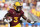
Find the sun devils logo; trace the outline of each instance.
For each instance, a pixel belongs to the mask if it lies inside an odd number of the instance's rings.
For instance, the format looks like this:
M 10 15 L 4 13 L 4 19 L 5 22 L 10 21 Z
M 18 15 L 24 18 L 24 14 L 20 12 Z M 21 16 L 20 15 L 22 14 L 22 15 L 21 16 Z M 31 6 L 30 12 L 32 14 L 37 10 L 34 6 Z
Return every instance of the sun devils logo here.
M 14 11 L 13 14 L 15 14 Z

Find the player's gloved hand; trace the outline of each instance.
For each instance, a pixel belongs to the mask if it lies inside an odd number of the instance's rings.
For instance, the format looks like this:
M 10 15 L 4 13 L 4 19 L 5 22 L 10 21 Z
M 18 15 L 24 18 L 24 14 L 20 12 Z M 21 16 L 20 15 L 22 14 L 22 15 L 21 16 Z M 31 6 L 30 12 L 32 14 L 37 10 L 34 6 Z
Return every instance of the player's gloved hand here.
M 37 22 L 38 21 L 35 21 L 31 22 L 31 24 L 33 24 Z
M 3 21 L 8 23 L 12 21 L 12 19 L 8 20 L 6 19 Z
M 12 18 L 10 17 L 8 17 L 4 19 L 5 20 L 3 21 L 8 23 L 12 21 Z
M 32 21 L 28 19 L 27 22 L 33 24 L 37 22 L 38 21 Z

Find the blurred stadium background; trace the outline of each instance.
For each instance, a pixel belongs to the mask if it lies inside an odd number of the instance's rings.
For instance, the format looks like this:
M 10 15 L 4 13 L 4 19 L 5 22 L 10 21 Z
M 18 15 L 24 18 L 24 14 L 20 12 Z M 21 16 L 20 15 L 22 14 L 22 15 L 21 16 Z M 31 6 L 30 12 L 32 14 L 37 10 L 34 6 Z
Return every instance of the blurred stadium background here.
M 40 27 L 40 24 L 38 26 L 37 24 L 40 23 L 40 5 L 40 0 L 0 0 L 0 27 L 10 27 L 8 26 L 9 24 L 3 22 L 3 18 L 5 14 L 6 14 L 9 9 L 10 11 L 10 8 L 13 8 L 13 4 L 17 1 L 21 3 L 23 6 L 22 10 L 23 10 L 25 14 L 24 15 L 29 19 L 32 21 L 37 21 L 38 23 L 34 26 L 34 25 L 27 24 L 29 23 L 27 22 L 23 19 L 21 19 L 23 18 L 19 19 L 23 21 L 22 26 L 23 27 L 36 27 Z M 31 26 L 29 26 L 29 25 L 30 25 Z

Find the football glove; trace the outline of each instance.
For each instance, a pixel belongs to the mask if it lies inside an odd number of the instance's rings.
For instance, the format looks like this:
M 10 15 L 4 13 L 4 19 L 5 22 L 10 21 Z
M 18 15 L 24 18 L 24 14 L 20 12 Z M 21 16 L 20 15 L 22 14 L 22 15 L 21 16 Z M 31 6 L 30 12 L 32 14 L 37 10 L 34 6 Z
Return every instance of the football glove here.
M 8 20 L 9 19 L 3 19 L 5 20 L 3 21 L 8 23 L 12 21 L 12 19 Z

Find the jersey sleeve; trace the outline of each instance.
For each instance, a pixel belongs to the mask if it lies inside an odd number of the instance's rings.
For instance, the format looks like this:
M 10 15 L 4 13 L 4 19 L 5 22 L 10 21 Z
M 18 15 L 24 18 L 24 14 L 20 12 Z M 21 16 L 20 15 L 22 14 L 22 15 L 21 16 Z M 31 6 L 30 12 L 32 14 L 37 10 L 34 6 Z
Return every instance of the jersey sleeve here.
M 24 12 L 21 14 L 24 15 Z
M 24 13 L 25 12 L 21 11 L 23 17 L 24 14 Z

